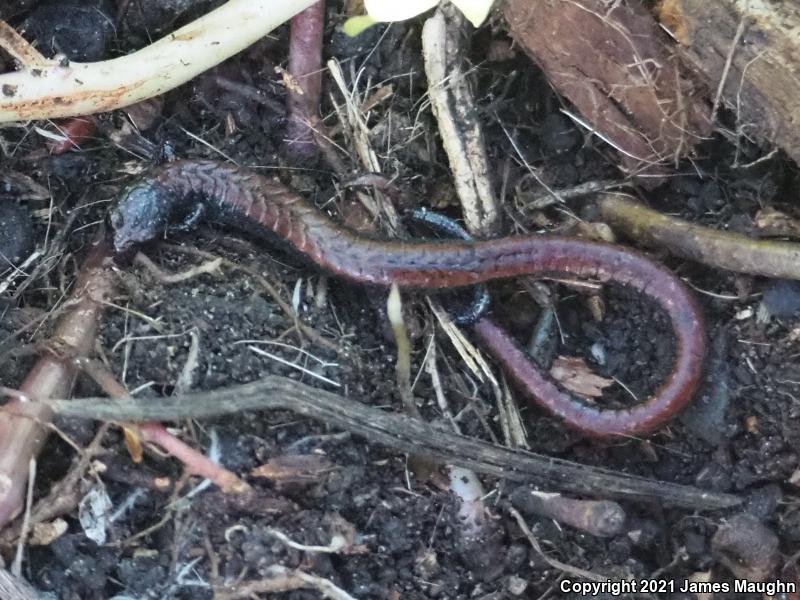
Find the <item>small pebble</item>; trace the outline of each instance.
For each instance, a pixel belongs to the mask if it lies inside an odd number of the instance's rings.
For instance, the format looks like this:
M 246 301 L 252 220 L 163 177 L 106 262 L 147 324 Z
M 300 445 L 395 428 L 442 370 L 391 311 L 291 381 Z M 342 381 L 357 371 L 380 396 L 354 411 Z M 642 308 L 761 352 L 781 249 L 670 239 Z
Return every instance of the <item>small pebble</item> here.
M 90 62 L 104 59 L 115 32 L 113 4 L 108 0 L 50 0 L 39 5 L 24 22 L 22 32 L 25 37 L 37 41 L 39 50 L 47 56 L 64 55 L 69 60 L 81 62 Z
M 763 291 L 762 304 L 774 318 L 789 318 L 796 315 L 800 310 L 800 281 L 777 279 L 770 282 Z
M 33 246 L 33 234 L 30 216 L 25 209 L 11 201 L 1 201 L 0 206 L 0 272 L 7 270 L 10 264 L 17 265 L 29 255 Z
M 604 346 L 599 342 L 595 342 L 590 349 L 591 355 L 598 365 L 604 366 L 606 363 L 606 354 Z
M 774 572 L 780 561 L 779 542 L 777 536 L 754 516 L 747 514 L 742 514 L 732 517 L 723 523 L 712 538 L 712 556 L 719 562 L 727 567 L 737 578 L 764 581 L 774 576 Z
M 543 152 L 547 153 L 562 154 L 574 150 L 581 142 L 582 138 L 580 133 L 570 119 L 558 113 L 550 113 L 544 120 L 541 125 L 538 132 L 540 144 Z

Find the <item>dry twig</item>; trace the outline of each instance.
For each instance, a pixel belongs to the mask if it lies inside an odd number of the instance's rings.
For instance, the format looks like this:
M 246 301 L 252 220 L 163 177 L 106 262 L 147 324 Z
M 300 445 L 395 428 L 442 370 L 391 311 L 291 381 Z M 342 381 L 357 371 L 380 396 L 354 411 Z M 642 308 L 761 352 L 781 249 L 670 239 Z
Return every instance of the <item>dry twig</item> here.
M 582 569 L 552 558 L 545 554 L 538 541 L 520 513 L 515 509 L 511 507 L 510 512 L 525 535 L 532 547 L 541 558 L 551 566 L 556 569 L 577 577 L 591 581 L 608 581 L 607 576 Z
M 206 478 L 226 492 L 245 493 L 251 490 L 250 486 L 230 471 L 217 464 L 173 435 L 160 422 L 151 421 L 125 425 L 127 434 L 137 436 L 141 442 L 154 444 L 181 461 L 188 472 Z M 124 398 L 128 396 L 127 390 L 119 383 L 111 372 L 101 362 L 85 359 L 78 359 L 77 364 L 112 398 Z
M 618 535 L 622 532 L 626 519 L 626 515 L 621 506 L 616 502 L 604 500 L 582 500 L 566 497 L 560 494 L 542 492 L 524 487 L 520 487 L 511 494 L 512 504 L 522 512 L 548 517 L 599 537 L 612 537 Z
M 466 467 L 482 473 L 515 481 L 534 481 L 553 489 L 594 496 L 623 498 L 707 510 L 737 506 L 742 500 L 737 496 L 633 476 L 515 449 L 507 448 L 435 428 L 419 420 L 382 411 L 284 377 L 272 376 L 256 382 L 213 391 L 161 398 L 159 402 L 138 398 L 115 400 L 92 398 L 77 400 L 48 400 L 47 404 L 57 413 L 67 416 L 117 421 L 171 420 L 190 418 L 205 418 L 249 410 L 288 410 L 307 417 L 320 420 L 400 451 L 425 455 L 445 463 Z
M 753 239 L 741 234 L 716 230 L 691 223 L 682 219 L 664 215 L 620 194 L 607 194 L 598 201 L 604 221 L 640 242 L 665 248 L 674 255 L 711 266 L 738 272 L 777 278 L 800 279 L 800 243 Z

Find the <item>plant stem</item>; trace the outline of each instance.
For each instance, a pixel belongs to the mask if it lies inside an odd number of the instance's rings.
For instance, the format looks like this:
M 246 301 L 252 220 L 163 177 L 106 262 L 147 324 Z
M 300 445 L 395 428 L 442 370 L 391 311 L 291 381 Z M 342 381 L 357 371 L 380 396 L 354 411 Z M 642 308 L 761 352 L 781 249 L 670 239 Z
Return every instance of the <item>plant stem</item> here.
M 322 51 L 325 11 L 325 0 L 320 0 L 295 16 L 291 22 L 289 46 L 289 72 L 300 89 L 290 86 L 288 90 L 288 120 L 286 134 L 286 151 L 296 160 L 310 160 L 316 158 L 318 147 L 315 141 L 314 131 L 319 127 L 319 110 L 321 94 L 322 68 Z
M 72 303 L 60 320 L 51 339 L 53 348 L 42 354 L 19 388 L 22 396 L 6 404 L 0 412 L 0 528 L 20 512 L 22 507 L 30 459 L 38 454 L 47 436 L 47 427 L 54 416 L 49 406 L 38 400 L 68 397 L 77 374 L 71 358 L 85 355 L 92 349 L 99 320 L 105 304 L 113 294 L 115 288 L 110 247 L 104 242 L 99 242 L 92 248 L 79 273 L 72 296 Z
M 226 4 L 144 48 L 128 55 L 106 61 L 90 63 L 63 63 L 49 60 L 47 66 L 31 66 L 15 72 L 0 75 L 0 122 L 16 121 L 85 115 L 117 109 L 171 90 L 246 48 L 311 4 L 314 0 L 229 0 Z

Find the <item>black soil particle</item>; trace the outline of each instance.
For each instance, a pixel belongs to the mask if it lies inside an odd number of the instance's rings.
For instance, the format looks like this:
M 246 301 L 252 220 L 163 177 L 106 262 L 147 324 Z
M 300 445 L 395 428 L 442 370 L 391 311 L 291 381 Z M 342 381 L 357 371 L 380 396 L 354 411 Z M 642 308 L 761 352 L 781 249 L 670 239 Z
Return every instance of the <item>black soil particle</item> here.
M 23 207 L 11 201 L 0 199 L 0 272 L 6 272 L 11 267 L 16 266 L 29 255 L 33 246 L 33 229 L 30 215 Z
M 115 34 L 115 15 L 114 4 L 109 0 L 50 0 L 40 4 L 24 22 L 22 29 L 26 36 L 37 42 L 38 49 L 47 56 L 64 55 L 67 59 L 82 62 L 92 62 L 104 59 Z

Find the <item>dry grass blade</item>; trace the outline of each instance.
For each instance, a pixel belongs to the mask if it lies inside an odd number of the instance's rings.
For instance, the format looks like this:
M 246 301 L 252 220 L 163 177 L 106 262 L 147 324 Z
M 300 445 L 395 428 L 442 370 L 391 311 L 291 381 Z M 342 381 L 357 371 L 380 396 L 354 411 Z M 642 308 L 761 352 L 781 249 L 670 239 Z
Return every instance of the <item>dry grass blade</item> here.
M 397 359 L 395 367 L 396 383 L 406 412 L 412 415 L 419 416 L 419 412 L 414 402 L 411 387 L 411 344 L 406 329 L 405 321 L 403 316 L 401 295 L 399 289 L 396 285 L 392 285 L 389 294 L 387 304 L 387 315 L 390 322 L 397 349 Z
M 331 60 L 326 64 L 336 84 L 345 100 L 345 109 L 341 110 L 337 105 L 337 113 L 347 138 L 354 149 L 364 169 L 369 172 L 378 173 L 382 170 L 377 155 L 371 145 L 369 137 L 369 130 L 366 119 L 361 107 L 366 105 L 357 95 L 357 90 L 349 91 L 340 65 L 336 60 Z M 394 207 L 391 203 L 385 200 L 380 192 L 375 191 L 375 200 L 363 192 L 357 192 L 357 196 L 371 214 L 376 218 L 384 217 L 390 232 L 396 233 L 400 227 L 400 220 Z

